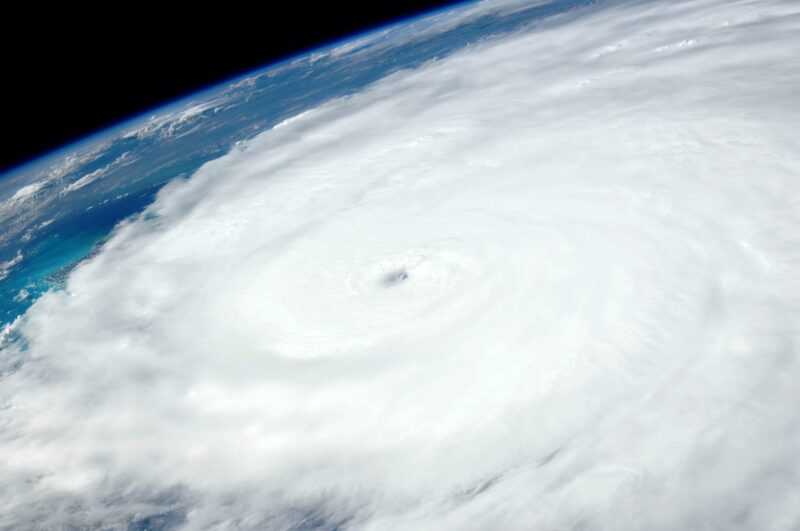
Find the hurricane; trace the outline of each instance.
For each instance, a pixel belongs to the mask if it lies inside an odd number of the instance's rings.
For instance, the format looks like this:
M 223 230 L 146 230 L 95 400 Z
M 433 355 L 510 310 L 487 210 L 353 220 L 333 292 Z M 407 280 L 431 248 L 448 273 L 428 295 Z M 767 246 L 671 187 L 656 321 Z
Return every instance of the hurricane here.
M 789 530 L 800 524 L 800 185 L 800 6 L 792 1 L 700 1 L 685 2 L 599 2 L 550 17 L 384 76 L 363 88 L 292 115 L 163 187 L 145 210 L 121 222 L 101 247 L 70 270 L 62 288 L 46 291 L 5 332 L 0 370 L 0 528 L 273 529 L 542 529 L 736 529 Z

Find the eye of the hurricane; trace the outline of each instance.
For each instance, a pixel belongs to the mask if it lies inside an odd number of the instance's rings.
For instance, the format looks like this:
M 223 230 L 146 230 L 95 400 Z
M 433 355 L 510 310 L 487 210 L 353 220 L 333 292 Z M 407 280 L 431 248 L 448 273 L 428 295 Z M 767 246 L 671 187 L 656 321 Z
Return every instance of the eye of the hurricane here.
M 407 269 L 401 268 L 402 269 L 395 270 L 385 275 L 382 280 L 382 284 L 386 286 L 392 286 L 397 285 L 406 281 L 409 277 L 409 273 Z
M 260 321 L 258 326 L 241 322 L 243 335 L 250 330 L 270 329 L 273 351 L 283 357 L 309 359 L 334 356 L 356 356 L 362 352 L 391 352 L 396 338 L 421 325 L 430 326 L 433 320 L 458 321 L 461 312 L 468 312 L 482 291 L 474 289 L 476 277 L 481 277 L 481 262 L 474 259 L 470 245 L 453 238 L 432 238 L 425 243 L 389 241 L 364 238 L 354 241 L 348 246 L 334 245 L 332 237 L 316 239 L 317 247 L 300 243 L 253 277 L 226 291 L 230 293 L 249 293 L 255 286 L 269 297 L 254 300 L 250 313 Z M 230 299 L 241 302 L 245 296 Z M 382 340 L 389 346 L 381 348 Z

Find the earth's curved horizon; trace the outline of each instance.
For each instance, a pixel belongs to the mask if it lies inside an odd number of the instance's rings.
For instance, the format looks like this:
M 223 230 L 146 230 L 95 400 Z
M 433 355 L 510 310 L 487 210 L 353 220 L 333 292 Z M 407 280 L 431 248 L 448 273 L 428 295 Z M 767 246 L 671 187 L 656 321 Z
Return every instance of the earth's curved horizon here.
M 800 527 L 800 110 L 800 6 L 791 1 L 487 0 L 460 4 L 347 39 L 245 75 L 0 176 L 0 529 L 584 529 L 601 530 L 718 529 L 791 530 Z

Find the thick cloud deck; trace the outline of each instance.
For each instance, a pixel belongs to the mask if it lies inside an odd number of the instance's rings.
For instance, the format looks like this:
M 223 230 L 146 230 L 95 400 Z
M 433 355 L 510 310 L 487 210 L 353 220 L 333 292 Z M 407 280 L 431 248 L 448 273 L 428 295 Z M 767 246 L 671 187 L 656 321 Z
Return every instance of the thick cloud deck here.
M 418 69 L 394 74 L 364 91 L 297 116 L 167 187 L 144 215 L 121 226 L 101 251 L 74 271 L 65 290 L 44 295 L 17 325 L 5 350 L 0 395 L 0 527 L 123 526 L 131 522 L 191 528 L 492 529 L 792 529 L 800 525 L 800 333 L 800 105 L 800 6 L 795 2 L 709 1 L 602 4 L 508 37 L 488 41 Z

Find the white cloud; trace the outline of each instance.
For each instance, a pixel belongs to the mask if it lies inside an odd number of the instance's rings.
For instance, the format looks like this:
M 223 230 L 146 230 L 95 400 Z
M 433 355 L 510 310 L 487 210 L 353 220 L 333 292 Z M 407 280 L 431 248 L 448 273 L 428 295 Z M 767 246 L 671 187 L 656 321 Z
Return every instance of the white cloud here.
M 10 199 L 12 202 L 16 202 L 21 201 L 33 196 L 39 190 L 46 184 L 46 181 L 40 181 L 24 186 L 17 190 L 14 194 Z
M 136 137 L 141 140 L 151 137 L 163 138 L 176 138 L 187 134 L 195 129 L 207 116 L 208 112 L 213 112 L 220 106 L 228 102 L 225 96 L 220 96 L 201 102 L 191 102 L 171 110 L 162 112 L 147 119 L 143 124 L 139 124 L 134 128 L 124 133 L 122 138 Z
M 0 280 L 6 278 L 13 268 L 17 266 L 22 260 L 23 256 L 22 252 L 19 249 L 14 257 L 0 263 Z
M 22 289 L 14 296 L 13 300 L 16 302 L 21 302 L 25 300 L 29 297 L 30 293 L 27 289 Z
M 800 361 L 798 351 L 800 221 L 797 38 L 800 16 L 796 2 L 705 2 L 608 4 L 383 80 L 359 95 L 328 103 L 257 137 L 164 189 L 146 216 L 121 226 L 100 253 L 74 271 L 65 291 L 45 294 L 13 329 L 19 340 L 4 349 L 0 369 L 0 527 L 118 526 L 151 516 L 192 529 L 341 527 L 351 529 L 793 529 L 800 523 Z
M 62 195 L 78 190 L 101 179 L 107 175 L 109 171 L 115 168 L 132 163 L 138 158 L 136 157 L 131 157 L 129 152 L 124 152 L 112 161 L 105 165 L 80 177 L 76 180 L 65 187 L 61 191 Z

